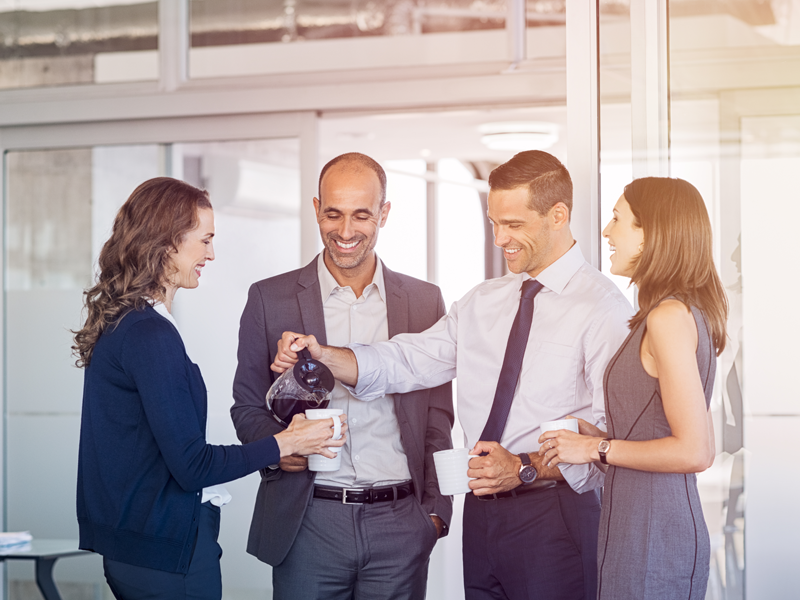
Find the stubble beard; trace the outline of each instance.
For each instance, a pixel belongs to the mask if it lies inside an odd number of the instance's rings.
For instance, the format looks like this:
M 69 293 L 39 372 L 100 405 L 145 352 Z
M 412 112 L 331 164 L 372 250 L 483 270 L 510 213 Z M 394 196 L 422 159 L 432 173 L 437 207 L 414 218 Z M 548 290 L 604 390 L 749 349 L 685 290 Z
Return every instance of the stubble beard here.
M 336 238 L 329 236 L 325 245 L 329 256 L 334 264 L 341 269 L 357 269 L 365 262 L 371 253 L 374 246 L 369 244 L 369 241 L 365 236 L 357 239 L 361 243 L 360 252 L 355 255 L 342 256 L 339 252 L 338 246 L 336 244 Z
M 551 239 L 549 237 L 545 240 L 542 240 L 534 246 L 530 247 L 525 247 L 518 253 L 527 255 L 525 262 L 518 262 L 519 270 L 513 270 L 508 260 L 507 265 L 509 271 L 516 274 L 523 273 L 528 273 L 541 270 L 549 253 Z

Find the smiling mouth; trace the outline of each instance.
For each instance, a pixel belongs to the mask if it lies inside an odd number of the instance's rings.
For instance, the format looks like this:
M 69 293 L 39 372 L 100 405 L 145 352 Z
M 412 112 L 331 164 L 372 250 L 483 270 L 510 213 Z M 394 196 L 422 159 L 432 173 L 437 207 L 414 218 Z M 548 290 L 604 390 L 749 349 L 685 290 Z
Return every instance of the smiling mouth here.
M 357 240 L 352 242 L 343 242 L 338 240 L 334 240 L 336 247 L 342 250 L 351 250 L 360 244 L 361 240 Z
M 197 265 L 195 268 L 195 272 L 198 277 L 200 277 L 202 268 L 206 265 L 202 264 L 201 265 Z
M 503 250 L 505 254 L 510 255 L 514 255 L 521 251 L 521 248 L 515 248 L 511 249 L 507 248 L 504 248 Z

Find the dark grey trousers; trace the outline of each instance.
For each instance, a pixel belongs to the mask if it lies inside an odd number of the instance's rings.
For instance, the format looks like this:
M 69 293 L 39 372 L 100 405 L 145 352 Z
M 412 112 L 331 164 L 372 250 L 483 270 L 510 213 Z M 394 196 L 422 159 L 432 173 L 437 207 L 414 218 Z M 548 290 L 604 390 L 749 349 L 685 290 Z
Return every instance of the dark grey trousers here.
M 425 598 L 429 557 L 437 538 L 436 528 L 415 497 L 411 496 L 402 500 L 372 504 L 346 505 L 331 500 L 311 499 L 300 530 L 286 559 L 273 569 L 273 600 L 415 600 Z

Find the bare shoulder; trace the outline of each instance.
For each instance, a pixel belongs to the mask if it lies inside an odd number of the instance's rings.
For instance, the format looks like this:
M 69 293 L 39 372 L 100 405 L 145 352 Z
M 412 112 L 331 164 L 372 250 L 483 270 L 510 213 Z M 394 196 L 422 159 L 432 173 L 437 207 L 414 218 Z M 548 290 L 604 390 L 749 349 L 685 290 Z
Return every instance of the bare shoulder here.
M 697 327 L 692 313 L 689 307 L 678 299 L 667 299 L 661 303 L 649 313 L 646 321 L 648 333 L 654 343 L 683 340 L 690 341 L 696 346 L 697 340 Z

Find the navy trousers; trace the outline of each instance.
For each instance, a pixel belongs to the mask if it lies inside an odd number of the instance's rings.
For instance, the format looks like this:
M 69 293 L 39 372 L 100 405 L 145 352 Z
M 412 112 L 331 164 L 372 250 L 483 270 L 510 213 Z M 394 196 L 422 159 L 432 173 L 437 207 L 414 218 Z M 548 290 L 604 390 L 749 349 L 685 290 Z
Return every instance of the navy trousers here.
M 174 573 L 122 563 L 104 558 L 103 562 L 106 581 L 117 600 L 220 600 L 222 596 L 220 561 L 222 551 L 217 542 L 220 522 L 220 508 L 206 501 L 201 507 L 197 541 L 192 556 L 188 572 L 184 574 Z
M 465 596 L 468 600 L 595 600 L 597 583 L 597 545 L 600 510 L 599 493 L 595 491 L 577 494 L 567 484 L 508 498 L 481 501 L 471 493 L 466 495 L 464 511 L 463 556 Z

